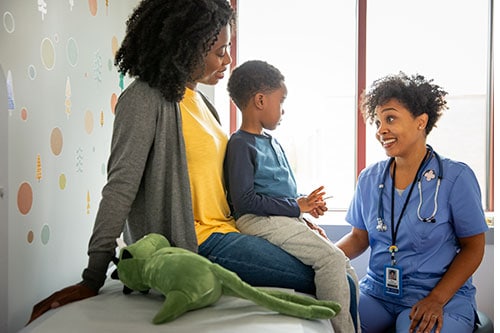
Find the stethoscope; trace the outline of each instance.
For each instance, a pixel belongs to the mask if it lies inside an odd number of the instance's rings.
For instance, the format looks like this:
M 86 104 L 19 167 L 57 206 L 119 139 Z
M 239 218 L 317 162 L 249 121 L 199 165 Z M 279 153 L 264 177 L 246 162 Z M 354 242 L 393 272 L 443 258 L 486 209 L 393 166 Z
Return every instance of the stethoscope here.
M 419 204 L 417 208 L 417 216 L 420 221 L 425 222 L 432 223 L 436 222 L 435 218 L 438 208 L 437 198 L 438 196 L 441 180 L 443 177 L 443 172 L 442 161 L 440 157 L 433 149 L 430 145 L 426 145 L 427 149 L 429 153 L 429 157 L 417 172 L 417 184 L 419 192 Z M 429 217 L 422 217 L 421 212 L 423 200 L 422 191 L 422 179 L 423 173 L 426 167 L 431 160 L 433 155 L 435 156 L 438 163 L 438 177 L 434 194 L 434 207 L 433 211 Z M 379 190 L 378 213 L 376 230 L 380 232 L 384 232 L 387 230 L 387 226 L 384 221 L 383 194 L 385 181 L 391 165 L 395 157 L 390 158 L 385 167 L 383 172 L 382 179 L 379 185 Z M 429 180 L 435 177 L 433 170 L 430 170 L 423 175 Z

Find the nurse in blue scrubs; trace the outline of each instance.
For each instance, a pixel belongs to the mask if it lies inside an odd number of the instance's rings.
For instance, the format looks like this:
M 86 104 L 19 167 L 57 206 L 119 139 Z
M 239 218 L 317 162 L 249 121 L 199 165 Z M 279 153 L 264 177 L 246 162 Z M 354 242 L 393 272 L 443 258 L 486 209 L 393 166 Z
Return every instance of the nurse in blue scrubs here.
M 385 332 L 395 325 L 397 332 L 434 332 L 448 333 L 473 332 L 476 310 L 475 296 L 476 292 L 471 277 L 480 264 L 484 253 L 486 225 L 478 182 L 471 168 L 465 164 L 441 156 L 426 143 L 428 135 L 447 106 L 443 89 L 420 75 L 409 76 L 401 72 L 375 81 L 363 100 L 363 113 L 366 120 L 377 127 L 376 138 L 386 152 L 388 159 L 371 165 L 361 172 L 353 199 L 345 218 L 352 226 L 352 230 L 336 244 L 352 259 L 370 248 L 370 256 L 367 274 L 360 282 L 359 312 L 363 332 L 372 333 Z

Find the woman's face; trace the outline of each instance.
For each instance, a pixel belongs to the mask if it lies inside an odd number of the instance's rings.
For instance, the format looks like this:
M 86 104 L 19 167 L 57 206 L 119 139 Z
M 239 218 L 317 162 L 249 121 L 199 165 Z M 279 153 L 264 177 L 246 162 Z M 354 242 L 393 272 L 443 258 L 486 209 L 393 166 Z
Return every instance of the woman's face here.
M 230 42 L 231 32 L 230 25 L 228 25 L 222 29 L 218 35 L 216 43 L 214 44 L 205 58 L 205 67 L 203 75 L 197 80 L 197 83 L 201 83 L 209 85 L 214 85 L 224 78 L 224 73 L 227 69 L 227 67 L 232 61 L 230 54 Z
M 377 128 L 376 134 L 376 138 L 385 150 L 387 155 L 391 157 L 404 157 L 409 156 L 420 148 L 422 144 L 425 145 L 425 126 L 427 122 L 427 114 L 423 114 L 415 118 L 412 113 L 402 104 L 397 99 L 390 99 L 387 103 L 377 106 L 376 111 L 375 124 Z

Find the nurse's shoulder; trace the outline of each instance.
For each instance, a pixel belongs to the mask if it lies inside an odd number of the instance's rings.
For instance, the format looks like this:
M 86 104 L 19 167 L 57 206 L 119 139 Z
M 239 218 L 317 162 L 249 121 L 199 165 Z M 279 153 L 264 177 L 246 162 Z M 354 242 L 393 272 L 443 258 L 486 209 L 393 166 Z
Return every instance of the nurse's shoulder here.
M 385 159 L 387 160 L 382 160 L 371 164 L 361 171 L 357 181 L 362 182 L 367 182 L 370 184 L 377 184 L 381 182 L 385 172 L 387 172 L 386 168 L 390 159 Z

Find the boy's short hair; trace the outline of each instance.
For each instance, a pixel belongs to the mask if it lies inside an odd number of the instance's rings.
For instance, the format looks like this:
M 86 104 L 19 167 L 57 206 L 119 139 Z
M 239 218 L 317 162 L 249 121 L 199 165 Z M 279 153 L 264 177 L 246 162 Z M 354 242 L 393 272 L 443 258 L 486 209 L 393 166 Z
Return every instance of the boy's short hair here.
M 278 69 L 264 61 L 256 60 L 252 60 L 244 63 L 233 70 L 228 81 L 227 89 L 231 98 L 238 108 L 242 110 L 247 106 L 249 101 L 258 93 L 266 93 L 271 92 L 280 88 L 284 80 L 284 76 Z

